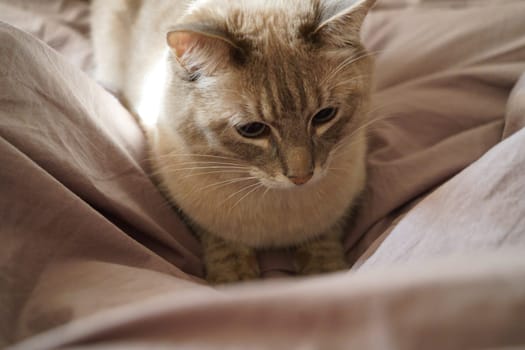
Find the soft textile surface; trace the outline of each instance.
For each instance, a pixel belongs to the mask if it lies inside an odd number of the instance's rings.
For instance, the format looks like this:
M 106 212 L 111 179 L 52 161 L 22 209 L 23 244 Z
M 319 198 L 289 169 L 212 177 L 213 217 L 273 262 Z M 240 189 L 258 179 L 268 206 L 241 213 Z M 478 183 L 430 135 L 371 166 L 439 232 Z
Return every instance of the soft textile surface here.
M 387 118 L 371 125 L 369 167 L 370 184 L 363 209 L 348 237 L 347 248 L 351 248 L 350 259 L 355 259 L 402 213 L 409 209 L 414 200 L 426 194 L 474 161 L 500 140 L 509 93 L 525 68 L 525 27 L 523 17 L 525 3 L 521 1 L 422 1 L 422 5 L 409 7 L 403 10 L 387 8 L 377 11 L 371 16 L 363 34 L 365 42 L 371 50 L 377 52 L 376 69 L 377 91 L 374 96 L 375 118 Z M 354 244 L 361 237 L 361 242 Z
M 175 292 L 131 306 L 104 312 L 28 340 L 12 349 L 171 349 L 175 348 L 190 349 L 412 349 L 416 350 L 471 349 L 501 349 L 505 346 L 525 346 L 525 262 L 521 252 L 469 257 L 479 262 L 473 265 L 471 259 L 459 258 L 430 264 L 348 275 L 340 274 L 302 281 L 275 282 L 213 292 L 209 290 Z
M 67 56 L 68 60 L 85 71 L 91 71 L 93 67 L 92 51 L 89 38 L 87 34 L 89 30 L 89 8 L 87 0 L 0 0 L 0 20 L 21 28 L 43 40 L 50 46 Z
M 348 230 L 346 245 L 350 262 L 358 260 L 353 272 L 304 280 L 278 280 L 216 291 L 202 282 L 201 248 L 149 180 L 143 134 L 131 117 L 114 98 L 78 69 L 90 70 L 90 52 L 85 31 L 87 1 L 6 1 L 0 3 L 0 18 L 30 31 L 68 57 L 64 58 L 32 37 L 4 24 L 0 28 L 0 253 L 0 345 L 26 340 L 18 348 L 120 348 L 182 345 L 197 348 L 234 346 L 258 348 L 401 348 L 405 349 L 494 347 L 525 344 L 525 247 L 525 175 L 525 79 L 516 83 L 525 68 L 525 4 L 520 1 L 439 1 L 382 1 L 368 19 L 362 37 L 377 57 L 376 91 L 370 136 L 369 187 L 361 210 Z M 263 252 L 260 259 L 265 276 L 293 274 L 285 252 Z M 429 260 L 450 255 L 463 257 L 436 263 Z

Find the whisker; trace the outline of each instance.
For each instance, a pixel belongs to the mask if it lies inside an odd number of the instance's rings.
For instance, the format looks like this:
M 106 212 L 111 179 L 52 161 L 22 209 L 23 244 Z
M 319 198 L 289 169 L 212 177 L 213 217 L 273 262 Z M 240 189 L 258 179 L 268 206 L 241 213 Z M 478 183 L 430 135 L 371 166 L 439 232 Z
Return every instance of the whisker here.
M 359 132 L 364 129 L 369 127 L 371 125 L 380 121 L 391 119 L 399 117 L 400 116 L 396 114 L 392 114 L 387 116 L 379 118 L 376 118 L 369 121 L 359 127 L 351 133 L 343 138 L 340 142 L 344 144 L 344 140 L 345 140 L 354 136 Z
M 201 190 L 206 190 L 204 189 L 212 188 L 218 186 L 217 188 L 231 184 L 232 184 L 245 181 L 254 180 L 258 178 L 256 177 L 245 177 L 241 178 L 231 179 L 223 181 L 222 181 L 208 185 L 202 188 Z
M 239 161 L 239 159 L 237 158 L 231 157 L 221 156 L 206 154 L 178 153 L 175 152 L 177 152 L 176 150 L 166 154 L 160 155 L 151 158 L 168 158 L 185 157 L 190 158 L 197 157 L 206 158 L 221 159 L 233 161 Z
M 271 188 L 269 187 L 267 187 L 263 194 L 262 198 L 265 198 L 266 194 L 268 193 Z
M 210 170 L 209 174 L 210 173 L 233 172 L 237 172 L 242 173 L 248 171 L 244 168 L 213 168 L 215 167 L 209 168 L 205 167 L 197 168 L 182 168 L 168 167 L 164 167 L 150 173 L 154 176 L 164 174 L 171 174 L 171 175 L 179 173 L 189 172 L 189 176 L 197 175 L 195 171 L 205 171 Z
M 366 77 L 370 77 L 372 75 L 368 74 L 365 74 L 361 75 L 355 76 L 349 79 L 345 80 L 338 81 L 337 83 L 332 86 L 335 88 L 343 85 L 347 85 L 353 82 L 361 79 Z
M 188 178 L 188 177 L 205 175 L 218 174 L 242 174 L 246 173 L 246 171 L 240 170 L 226 170 L 222 171 L 219 170 L 215 171 L 203 172 L 193 173 L 189 174 L 184 177 L 184 179 Z
M 241 197 L 230 209 L 230 211 L 234 209 L 240 202 L 254 192 L 260 189 L 263 185 L 260 183 L 258 183 L 257 186 Z
M 345 68 L 353 63 L 357 62 L 357 61 L 377 54 L 381 52 L 382 51 L 370 51 L 356 57 L 352 56 L 349 57 L 342 62 L 332 71 L 331 71 L 323 81 L 323 83 L 327 83 L 326 82 L 331 80 L 335 77 Z
M 181 168 L 171 165 L 164 167 L 165 170 L 176 171 L 188 171 L 199 170 L 220 169 L 228 170 L 237 169 L 241 169 L 245 170 L 249 169 L 248 167 L 234 166 L 209 166 L 185 167 Z
M 332 151 L 333 152 L 335 153 L 337 149 L 343 146 L 346 146 L 346 141 L 347 139 L 352 137 L 360 131 L 364 129 L 377 122 L 388 119 L 392 119 L 400 116 L 396 114 L 391 114 L 386 116 L 372 119 L 366 122 L 351 133 L 348 135 L 344 137 L 335 145 Z M 384 106 L 380 106 L 377 108 L 375 108 L 367 112 L 367 115 L 374 113 L 378 110 Z
M 248 185 L 235 192 L 234 193 L 229 195 L 225 200 L 220 203 L 221 205 L 225 203 L 236 195 L 240 193 L 241 193 L 246 190 L 260 185 L 260 183 L 256 183 L 254 184 Z
M 245 173 L 249 171 L 249 168 L 231 169 L 226 168 L 222 170 L 217 170 L 206 172 L 198 172 L 196 173 L 192 171 L 184 178 L 191 176 L 195 176 L 211 174 L 228 173 Z M 182 169 L 173 169 L 168 167 L 164 167 L 164 168 L 154 171 L 150 173 L 151 176 L 155 176 L 165 174 L 170 174 L 177 173 L 177 172 Z M 199 169 L 202 170 L 206 170 L 204 169 Z
M 221 165 L 230 166 L 228 165 L 237 166 L 241 166 L 241 164 L 239 163 L 232 163 L 209 161 L 189 161 L 187 162 L 177 162 L 177 165 L 200 165 L 198 164 L 207 165 Z
M 352 146 L 361 142 L 363 141 L 360 139 L 355 139 L 348 143 L 344 142 L 339 146 L 343 146 L 347 147 L 342 152 L 340 151 L 342 147 L 339 147 L 331 152 L 330 162 L 329 164 L 335 160 L 349 153 L 354 151 L 354 149 L 352 149 Z

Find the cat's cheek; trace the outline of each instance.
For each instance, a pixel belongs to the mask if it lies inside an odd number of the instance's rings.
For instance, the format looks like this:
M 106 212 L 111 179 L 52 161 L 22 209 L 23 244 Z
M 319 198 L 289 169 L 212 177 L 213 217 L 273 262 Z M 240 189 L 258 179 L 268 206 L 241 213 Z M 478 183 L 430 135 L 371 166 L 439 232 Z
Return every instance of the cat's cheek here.
M 324 163 L 318 163 L 320 164 L 316 164 L 313 177 L 312 178 L 310 181 L 311 184 L 315 184 L 320 181 L 327 175 L 328 171 L 327 167 L 324 166 Z
M 319 170 L 321 170 L 325 168 L 328 159 L 333 148 L 333 145 L 329 145 L 324 142 L 321 142 L 317 141 L 319 142 L 314 142 L 315 156 L 315 169 L 314 174 L 319 173 L 318 169 Z
M 250 176 L 254 177 L 264 186 L 271 189 L 274 188 L 285 188 L 290 186 L 290 182 L 285 176 L 281 174 L 277 174 L 272 176 L 256 168 L 254 168 L 249 171 Z

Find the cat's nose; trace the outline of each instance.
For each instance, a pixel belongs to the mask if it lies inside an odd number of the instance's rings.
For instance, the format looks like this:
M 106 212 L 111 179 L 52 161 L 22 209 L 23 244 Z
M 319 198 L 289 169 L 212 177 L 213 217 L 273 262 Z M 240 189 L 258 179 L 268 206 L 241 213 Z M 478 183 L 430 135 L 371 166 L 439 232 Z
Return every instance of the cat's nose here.
M 307 173 L 309 174 L 298 176 L 288 176 L 289 179 L 296 185 L 302 185 L 308 182 L 313 176 L 313 172 Z
M 312 178 L 314 171 L 312 152 L 308 147 L 302 146 L 296 147 L 289 147 L 284 153 L 286 168 L 286 176 L 296 185 L 302 185 L 308 182 Z

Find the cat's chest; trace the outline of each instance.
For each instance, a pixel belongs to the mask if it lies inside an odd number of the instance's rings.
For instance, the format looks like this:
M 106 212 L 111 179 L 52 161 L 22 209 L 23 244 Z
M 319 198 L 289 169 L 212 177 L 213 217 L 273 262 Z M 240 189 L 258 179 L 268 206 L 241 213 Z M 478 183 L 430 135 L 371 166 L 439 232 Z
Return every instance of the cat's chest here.
M 332 226 L 342 220 L 351 205 L 364 186 L 364 172 L 358 172 L 342 181 L 336 177 L 295 190 L 270 190 L 257 184 L 241 186 L 230 186 L 212 190 L 206 187 L 210 185 L 204 181 L 200 183 L 191 183 L 195 178 L 188 181 L 188 178 L 167 185 L 177 204 L 194 222 L 207 231 L 228 240 L 256 247 L 282 246 L 293 245 L 322 234 Z

